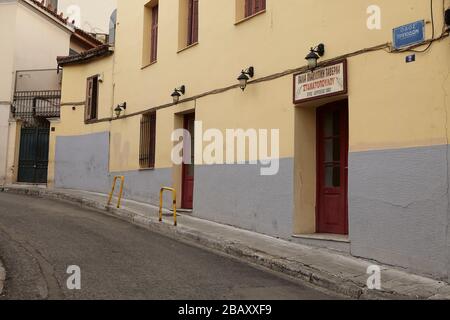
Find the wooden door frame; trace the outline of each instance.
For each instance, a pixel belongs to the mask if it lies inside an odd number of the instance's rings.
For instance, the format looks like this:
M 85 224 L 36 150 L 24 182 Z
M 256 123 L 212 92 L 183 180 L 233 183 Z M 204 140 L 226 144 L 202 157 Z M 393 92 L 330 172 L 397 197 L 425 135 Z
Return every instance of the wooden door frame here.
M 332 109 L 345 108 L 346 118 L 346 127 L 347 129 L 340 141 L 344 141 L 347 149 L 345 156 L 345 163 L 346 165 L 344 169 L 345 175 L 344 180 L 345 186 L 344 190 L 345 202 L 345 234 L 348 235 L 349 233 L 348 189 L 348 167 L 349 145 L 349 118 L 348 99 L 344 99 L 326 104 L 316 109 L 316 211 L 316 233 L 320 233 L 320 212 L 321 206 L 320 202 L 321 198 L 321 182 L 323 178 L 322 174 L 321 151 L 318 143 L 322 138 L 321 126 L 319 112 L 326 109 L 330 110 Z
M 49 155 L 48 155 L 50 144 L 50 126 L 46 127 L 39 127 L 25 127 L 21 128 L 20 135 L 20 140 L 18 146 L 17 174 L 17 179 L 15 180 L 19 183 L 40 184 L 47 184 L 48 178 Z M 31 129 L 33 132 L 34 147 L 33 154 L 34 157 L 33 162 L 33 176 L 30 182 L 23 179 L 23 173 L 24 167 L 22 164 L 23 160 L 20 159 L 24 156 L 23 142 L 24 143 L 23 135 L 26 130 L 30 131 Z M 45 132 L 46 138 L 47 136 L 47 141 L 45 145 L 47 154 L 47 159 L 43 160 L 38 159 L 40 147 L 39 145 L 41 132 Z M 39 181 L 37 174 L 39 169 L 43 169 L 43 172 L 45 172 L 45 179 Z M 40 161 L 45 163 L 44 168 L 39 168 Z
M 182 176 L 181 183 L 182 187 L 181 200 L 181 207 L 182 209 L 186 209 L 185 202 L 185 186 L 186 170 L 186 166 L 184 162 L 184 155 L 183 153 L 182 172 Z M 183 129 L 187 130 L 188 126 L 188 121 L 193 118 L 195 122 L 195 112 L 190 112 L 192 113 L 187 113 L 183 115 Z M 194 137 L 194 143 L 195 143 L 195 135 Z M 195 148 L 195 144 L 194 144 L 194 148 Z M 194 182 L 195 184 L 195 180 L 194 178 Z M 191 148 L 192 150 L 192 145 Z

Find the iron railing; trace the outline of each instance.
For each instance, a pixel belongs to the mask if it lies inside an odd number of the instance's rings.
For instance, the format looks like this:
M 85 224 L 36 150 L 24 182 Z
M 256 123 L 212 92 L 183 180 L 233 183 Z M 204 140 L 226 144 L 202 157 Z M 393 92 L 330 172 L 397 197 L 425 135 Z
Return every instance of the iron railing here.
M 47 90 L 45 91 L 15 91 L 14 98 L 11 111 L 14 118 L 22 120 L 24 126 L 41 126 L 44 124 L 48 123 L 47 118 L 56 118 L 60 117 L 60 112 L 61 90 Z

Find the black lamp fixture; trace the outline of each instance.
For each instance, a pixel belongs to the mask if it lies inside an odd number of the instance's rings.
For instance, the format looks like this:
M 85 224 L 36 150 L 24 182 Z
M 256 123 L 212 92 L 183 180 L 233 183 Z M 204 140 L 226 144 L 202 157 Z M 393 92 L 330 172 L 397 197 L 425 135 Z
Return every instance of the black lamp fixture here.
M 450 9 L 446 9 L 445 12 L 445 21 L 447 29 L 447 31 L 450 30 Z
M 310 52 L 306 57 L 305 59 L 307 60 L 309 69 L 312 70 L 316 68 L 318 64 L 318 59 L 323 56 L 324 56 L 325 52 L 325 45 L 323 44 L 319 44 L 317 47 L 313 48 L 311 48 Z
M 250 79 L 254 77 L 254 67 L 250 67 L 247 69 L 242 71 L 240 75 L 237 80 L 239 81 L 239 85 L 243 92 L 246 88 L 247 84 Z
M 179 101 L 181 96 L 185 94 L 186 90 L 186 88 L 183 84 L 181 87 L 174 89 L 174 91 L 171 96 L 172 96 L 174 104 L 178 104 Z
M 119 118 L 122 112 L 122 111 L 126 110 L 127 106 L 127 104 L 125 101 L 124 103 L 117 105 L 118 106 L 114 109 L 115 115 L 116 113 L 117 118 Z

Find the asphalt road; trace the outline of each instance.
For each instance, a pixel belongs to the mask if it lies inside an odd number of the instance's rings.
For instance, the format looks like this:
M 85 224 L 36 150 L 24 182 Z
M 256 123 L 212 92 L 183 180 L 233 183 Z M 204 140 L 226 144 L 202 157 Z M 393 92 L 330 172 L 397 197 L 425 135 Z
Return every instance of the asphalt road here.
M 93 211 L 85 210 L 70 204 L 54 201 L 0 193 L 0 258 L 4 262 L 7 273 L 6 285 L 3 299 L 170 299 L 286 299 L 290 300 L 311 299 L 332 299 L 332 296 L 301 283 L 202 248 L 173 240 L 114 218 Z M 79 266 L 81 271 L 81 290 L 67 290 L 67 268 L 73 265 Z

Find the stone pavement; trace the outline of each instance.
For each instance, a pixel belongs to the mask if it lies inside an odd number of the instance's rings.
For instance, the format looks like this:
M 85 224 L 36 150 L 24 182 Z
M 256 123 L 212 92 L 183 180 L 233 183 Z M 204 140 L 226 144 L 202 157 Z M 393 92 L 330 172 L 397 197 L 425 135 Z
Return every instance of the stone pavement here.
M 369 261 L 352 257 L 326 249 L 310 247 L 236 228 L 184 215 L 178 216 L 178 227 L 173 227 L 173 218 L 170 211 L 164 210 L 164 222 L 160 223 L 158 219 L 158 208 L 150 205 L 128 200 L 123 200 L 121 209 L 106 206 L 107 195 L 76 190 L 58 189 L 51 190 L 44 188 L 14 185 L 10 186 L 0 187 L 0 192 L 7 192 L 70 202 L 87 209 L 91 209 L 111 215 L 175 239 L 192 243 L 227 254 L 256 265 L 271 269 L 308 282 L 315 285 L 355 299 L 450 299 L 450 285 L 439 281 L 407 273 L 401 270 L 386 266 L 380 265 L 382 271 L 381 278 L 382 290 L 368 290 L 367 285 L 368 276 L 367 268 L 375 263 Z M 1 271 L 0 267 L 0 293 L 1 291 Z

